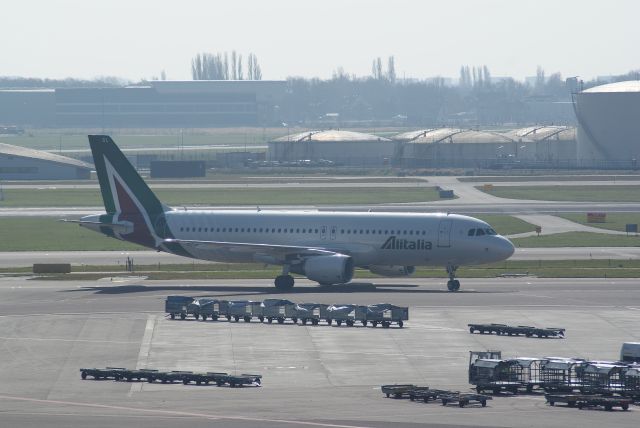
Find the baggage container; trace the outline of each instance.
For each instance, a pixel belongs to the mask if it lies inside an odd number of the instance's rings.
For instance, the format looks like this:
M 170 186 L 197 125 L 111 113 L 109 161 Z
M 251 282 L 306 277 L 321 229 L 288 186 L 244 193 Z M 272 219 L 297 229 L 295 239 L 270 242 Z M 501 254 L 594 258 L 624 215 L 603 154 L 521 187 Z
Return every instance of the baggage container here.
M 402 328 L 404 323 L 402 322 L 408 320 L 409 312 L 408 307 L 401 307 L 386 303 L 376 304 L 367 306 L 366 319 L 363 323 L 365 326 L 367 322 L 371 322 L 372 326 L 375 327 L 380 323 L 383 327 L 388 328 L 391 324 L 395 323 L 398 327 Z
M 169 315 L 172 320 L 179 316 L 182 320 L 186 319 L 188 314 L 192 313 L 193 307 L 189 307 L 191 306 L 194 300 L 192 297 L 184 296 L 167 296 L 165 303 L 165 313 L 169 314 Z
M 624 371 L 629 367 L 624 365 L 596 363 L 588 362 L 584 368 L 583 375 L 583 385 L 580 392 L 592 394 L 610 394 L 623 392 L 622 378 Z
M 343 322 L 348 326 L 352 327 L 357 320 L 366 326 L 367 321 L 367 306 L 362 305 L 344 304 L 339 305 L 333 305 L 329 306 L 327 323 L 330 325 L 334 319 L 336 323 L 339 327 Z
M 540 367 L 540 373 L 541 387 L 547 392 L 551 393 L 570 392 L 579 391 L 583 386 L 583 372 L 586 361 L 580 359 L 576 359 L 556 357 L 546 357 Z
M 202 320 L 210 319 L 216 321 L 222 316 L 226 316 L 228 312 L 228 303 L 226 300 L 222 300 L 209 298 L 201 298 L 195 300 L 197 301 L 193 303 L 198 306 L 198 314 Z M 196 314 L 193 315 L 197 318 Z
M 328 309 L 329 305 L 325 304 L 313 303 L 304 303 L 296 305 L 296 309 L 298 313 L 298 316 L 304 326 L 307 322 L 311 322 L 314 325 L 318 325 L 321 320 L 327 320 L 329 314 Z
M 237 322 L 242 319 L 246 322 L 250 322 L 252 318 L 256 317 L 262 321 L 262 311 L 261 302 L 257 302 L 245 300 L 236 300 L 234 301 L 229 301 L 227 307 L 227 317 L 229 321 L 234 320 Z
M 297 323 L 298 317 L 298 311 L 295 303 L 284 299 L 266 299 L 261 303 L 262 316 L 271 324 L 275 319 L 279 324 L 283 324 L 289 318 L 293 323 Z

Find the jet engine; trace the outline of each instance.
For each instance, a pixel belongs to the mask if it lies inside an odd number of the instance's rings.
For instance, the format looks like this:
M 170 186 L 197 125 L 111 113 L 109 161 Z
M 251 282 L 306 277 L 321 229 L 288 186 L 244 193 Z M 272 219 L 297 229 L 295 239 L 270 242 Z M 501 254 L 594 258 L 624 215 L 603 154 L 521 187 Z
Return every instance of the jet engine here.
M 406 266 L 384 265 L 373 265 L 368 267 L 371 272 L 378 275 L 389 277 L 399 277 L 408 276 L 412 275 L 415 271 L 415 266 Z
M 303 274 L 309 279 L 317 282 L 323 285 L 338 284 L 347 283 L 352 279 L 354 271 L 354 266 L 352 258 L 348 256 L 339 254 L 334 255 L 320 256 L 313 256 L 308 258 L 305 262 L 303 268 Z

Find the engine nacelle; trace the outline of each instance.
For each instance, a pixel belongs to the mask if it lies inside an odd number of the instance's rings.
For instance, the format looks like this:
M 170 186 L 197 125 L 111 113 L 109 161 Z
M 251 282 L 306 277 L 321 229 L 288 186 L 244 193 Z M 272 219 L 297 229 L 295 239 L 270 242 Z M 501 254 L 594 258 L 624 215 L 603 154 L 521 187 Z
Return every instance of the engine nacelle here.
M 378 275 L 389 277 L 399 277 L 408 276 L 412 275 L 415 271 L 415 266 L 406 266 L 384 265 L 373 265 L 368 267 L 371 272 Z
M 335 254 L 337 255 L 317 256 L 309 257 L 304 264 L 304 275 L 309 279 L 317 282 L 323 285 L 338 284 L 347 283 L 352 279 L 354 271 L 354 265 L 351 257 L 345 255 Z

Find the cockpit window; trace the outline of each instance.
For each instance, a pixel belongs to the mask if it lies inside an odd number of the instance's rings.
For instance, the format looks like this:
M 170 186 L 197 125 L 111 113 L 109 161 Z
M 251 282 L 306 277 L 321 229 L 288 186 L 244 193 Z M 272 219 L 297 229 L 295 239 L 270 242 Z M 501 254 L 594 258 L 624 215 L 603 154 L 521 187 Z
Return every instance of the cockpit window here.
M 474 236 L 475 234 L 475 229 L 470 229 L 468 232 L 468 236 Z
M 497 235 L 497 234 L 493 229 L 489 228 L 487 229 L 485 229 L 486 234 L 489 235 Z
M 481 236 L 485 235 L 485 231 L 484 230 L 479 228 L 479 229 L 476 230 L 476 236 Z

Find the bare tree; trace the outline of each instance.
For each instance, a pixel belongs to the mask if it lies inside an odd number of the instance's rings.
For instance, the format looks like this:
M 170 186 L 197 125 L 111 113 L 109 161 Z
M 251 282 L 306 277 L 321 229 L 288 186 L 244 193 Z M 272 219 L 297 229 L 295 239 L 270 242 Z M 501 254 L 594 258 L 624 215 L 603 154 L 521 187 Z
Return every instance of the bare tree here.
M 382 61 L 380 57 L 378 57 L 373 60 L 372 67 L 372 74 L 373 78 L 377 80 L 381 80 L 383 77 L 382 65 Z
M 387 69 L 387 73 L 386 77 L 391 83 L 395 83 L 396 79 L 395 63 L 394 56 L 389 56 L 388 58 Z

